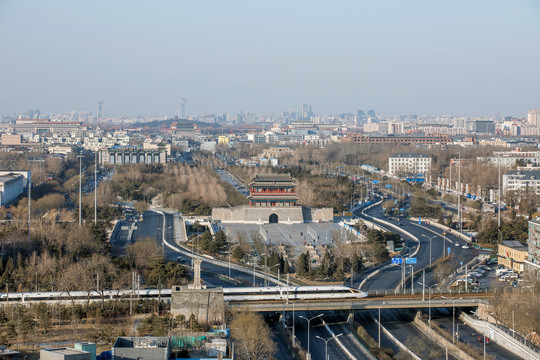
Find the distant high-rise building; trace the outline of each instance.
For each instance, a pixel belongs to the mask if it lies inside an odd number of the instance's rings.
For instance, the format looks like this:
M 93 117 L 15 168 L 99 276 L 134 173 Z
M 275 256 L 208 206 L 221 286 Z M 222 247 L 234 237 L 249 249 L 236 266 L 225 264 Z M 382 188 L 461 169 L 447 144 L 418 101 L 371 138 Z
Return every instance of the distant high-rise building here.
M 299 120 L 311 120 L 311 119 L 313 115 L 312 108 L 311 104 L 307 103 L 302 103 L 299 110 Z
M 34 110 L 32 109 L 28 109 L 25 113 L 26 118 L 31 119 L 35 118 L 34 117 Z
M 99 123 L 99 119 L 103 117 L 103 101 L 99 101 L 97 104 L 97 111 L 96 122 Z
M 478 120 L 474 122 L 474 127 L 475 125 L 474 131 L 478 134 L 494 134 L 495 132 L 495 125 L 493 121 L 486 121 Z
M 528 112 L 528 122 L 533 125 L 538 129 L 540 129 L 540 109 L 534 109 Z
M 357 113 L 357 123 L 360 124 L 365 123 L 367 118 L 365 112 L 362 110 L 358 110 Z

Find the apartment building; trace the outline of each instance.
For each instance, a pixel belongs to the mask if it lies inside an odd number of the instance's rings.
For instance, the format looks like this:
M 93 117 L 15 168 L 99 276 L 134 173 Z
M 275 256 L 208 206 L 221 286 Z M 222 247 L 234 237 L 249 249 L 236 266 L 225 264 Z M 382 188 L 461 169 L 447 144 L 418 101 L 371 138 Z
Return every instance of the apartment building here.
M 524 192 L 528 192 L 538 194 L 540 194 L 540 170 L 531 170 L 527 171 L 523 170 L 514 170 L 503 174 L 503 194 L 505 194 L 509 191 Z
M 431 157 L 427 155 L 419 153 L 399 153 L 389 157 L 389 165 L 388 169 L 389 174 L 395 175 L 402 174 L 425 174 L 430 171 L 431 167 Z

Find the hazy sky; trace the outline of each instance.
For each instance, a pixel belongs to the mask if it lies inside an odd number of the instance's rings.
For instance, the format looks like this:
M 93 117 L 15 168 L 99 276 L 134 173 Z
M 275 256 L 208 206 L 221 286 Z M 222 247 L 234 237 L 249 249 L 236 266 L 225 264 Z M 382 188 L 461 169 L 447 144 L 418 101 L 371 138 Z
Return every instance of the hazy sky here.
M 253 112 L 260 114 L 297 108 L 302 101 L 312 103 L 314 112 L 324 114 L 373 109 L 385 115 L 414 113 L 422 114 L 490 115 L 496 113 L 526 116 L 527 110 L 540 106 L 540 0 L 412 0 L 330 1 L 192 0 L 148 1 L 0 0 L 0 114 L 18 113 L 30 108 L 39 108 L 44 113 L 74 110 L 95 110 L 97 100 L 104 100 L 106 114 L 111 116 L 145 114 L 175 115 L 182 97 L 187 97 L 187 114 Z

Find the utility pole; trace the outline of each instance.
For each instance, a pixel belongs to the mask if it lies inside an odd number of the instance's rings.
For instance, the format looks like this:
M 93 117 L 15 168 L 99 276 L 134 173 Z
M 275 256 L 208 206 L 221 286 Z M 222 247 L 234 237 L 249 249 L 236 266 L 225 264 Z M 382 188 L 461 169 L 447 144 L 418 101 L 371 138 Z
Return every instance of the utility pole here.
M 422 270 L 423 274 L 422 291 L 422 301 L 425 301 L 425 269 Z
M 450 186 L 450 194 L 452 194 L 452 170 L 453 160 L 451 157 L 450 162 L 450 180 L 449 178 Z
M 414 269 L 412 264 L 410 265 L 411 273 L 411 295 L 414 295 Z
M 31 173 L 32 172 L 28 171 L 28 180 L 27 178 L 28 186 L 28 247 L 30 250 L 31 238 Z
M 458 169 L 458 188 L 459 186 L 458 193 L 458 219 L 460 228 L 460 232 L 462 232 L 462 220 L 461 201 L 461 180 L 460 176 L 461 160 L 460 154 L 459 152 Z
M 501 225 L 501 170 L 500 157 L 498 154 L 497 158 L 498 166 L 498 227 L 502 226 Z
M 78 222 L 80 227 L 82 224 L 82 150 L 79 156 L 78 156 L 80 161 L 79 172 L 79 220 Z
M 381 346 L 381 309 L 379 306 L 378 313 L 378 343 L 379 349 Z
M 97 153 L 96 151 L 95 158 L 95 170 L 94 177 L 95 181 L 94 186 L 94 209 L 95 207 L 94 216 L 94 222 L 96 226 L 97 224 Z

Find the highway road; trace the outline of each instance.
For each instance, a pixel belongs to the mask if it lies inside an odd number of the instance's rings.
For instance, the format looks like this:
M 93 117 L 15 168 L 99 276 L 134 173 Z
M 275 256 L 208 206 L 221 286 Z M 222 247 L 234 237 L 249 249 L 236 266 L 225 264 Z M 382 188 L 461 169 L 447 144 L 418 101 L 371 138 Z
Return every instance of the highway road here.
M 414 344 L 418 346 L 418 348 L 414 347 L 411 350 L 416 354 L 422 358 L 427 358 L 423 352 L 424 351 L 429 351 L 429 349 L 437 348 L 440 355 L 438 359 L 445 359 L 445 348 L 440 346 L 421 332 L 413 323 L 415 311 L 395 310 L 381 311 L 381 323 L 387 330 L 403 344 L 408 345 L 414 340 Z M 456 359 L 449 355 L 448 359 Z
M 138 223 L 138 228 L 133 235 L 133 241 L 139 241 L 148 238 L 155 239 L 162 247 L 162 251 L 168 260 L 177 261 L 181 258 L 182 264 L 191 265 L 191 258 L 177 253 L 162 244 L 162 229 L 165 228 L 165 237 L 169 243 L 174 243 L 175 234 L 174 227 L 174 215 L 166 212 L 160 213 L 153 211 L 146 211 L 143 215 L 143 220 Z M 208 285 L 227 287 L 239 286 L 239 283 L 228 280 L 229 276 L 229 269 L 222 267 L 203 261 L 201 265 L 201 279 Z M 281 337 L 276 335 L 274 338 L 277 346 L 276 353 L 277 358 L 286 360 L 293 359 L 286 343 Z M 248 274 L 231 269 L 230 273 L 230 277 L 237 280 L 245 285 L 250 286 L 253 284 L 253 277 Z M 256 286 L 263 286 L 263 280 L 259 278 L 255 279 Z
M 420 245 L 420 249 L 416 255 L 417 263 L 413 265 L 413 271 L 430 267 L 430 254 L 432 264 L 439 258 L 443 256 L 443 251 L 446 243 L 446 251 L 450 250 L 450 254 L 455 254 L 453 265 L 455 268 L 459 268 L 461 260 L 465 264 L 478 254 L 478 250 L 474 249 L 464 249 L 460 246 L 456 248 L 455 243 L 462 245 L 466 243 L 465 242 L 450 234 L 443 236 L 441 229 L 422 223 L 422 224 L 403 218 L 398 221 L 385 219 L 381 204 L 365 211 L 365 213 L 376 218 L 382 219 L 397 226 L 397 229 L 390 228 L 381 221 L 377 219 L 367 219 L 361 212 L 361 208 L 354 212 L 356 216 L 372 221 L 383 227 L 388 228 L 389 231 L 400 233 L 406 244 L 406 248 L 405 252 L 406 256 L 414 252 L 418 246 L 418 242 L 408 236 L 405 231 L 416 237 L 419 241 Z M 394 290 L 401 282 L 403 268 L 395 266 L 381 272 L 366 282 L 362 289 L 366 291 L 381 290 Z M 426 285 L 431 285 L 436 283 L 429 272 L 426 277 Z M 417 281 L 414 285 L 414 291 L 422 291 L 422 286 Z M 410 274 L 410 269 L 407 265 L 407 274 Z M 408 283 L 407 290 L 410 291 L 410 283 Z
M 136 241 L 146 238 L 150 238 L 155 239 L 160 244 L 167 259 L 177 261 L 181 258 L 183 263 L 189 266 L 191 265 L 191 258 L 177 253 L 162 244 L 161 240 L 162 238 L 163 216 L 165 216 L 165 237 L 170 243 L 174 243 L 174 218 L 173 214 L 164 212 L 164 215 L 153 211 L 146 211 L 143 215 L 143 220 L 138 223 L 138 228 L 133 235 L 133 240 Z M 238 283 L 224 280 L 223 276 L 229 277 L 229 269 L 222 267 L 203 261 L 201 265 L 202 272 L 201 276 L 203 280 L 208 284 L 225 287 L 238 286 Z M 249 274 L 231 269 L 230 277 L 239 281 L 246 286 L 253 286 L 253 277 Z M 264 286 L 264 280 L 260 278 L 255 278 L 255 286 Z
M 359 311 L 355 313 L 355 319 L 358 323 L 362 325 L 368 334 L 377 342 L 379 341 L 379 328 L 377 323 L 373 319 L 378 319 L 378 311 Z M 381 337 L 380 341 L 381 347 L 385 348 L 389 348 L 393 350 L 394 354 L 397 354 L 400 350 L 397 344 L 395 343 L 389 338 L 386 335 L 383 331 L 380 331 L 380 335 Z M 382 314 L 384 310 L 382 310 L 381 313 Z
M 138 228 L 133 235 L 133 240 L 138 241 L 146 237 L 155 238 L 161 245 L 162 229 L 165 228 L 165 237 L 171 241 L 174 237 L 174 219 L 172 214 L 164 213 L 164 215 L 152 211 L 148 211 L 143 214 L 143 220 L 137 223 Z M 223 275 L 229 276 L 229 269 L 205 262 L 201 265 L 203 270 L 202 279 L 209 284 L 226 287 L 236 286 L 235 283 L 224 279 Z M 314 337 L 317 335 L 325 339 L 329 338 L 329 334 L 324 327 L 314 326 L 311 330 L 311 348 L 314 359 L 324 359 L 324 342 Z M 381 290 L 387 288 L 393 289 L 399 284 L 401 277 L 400 268 L 395 268 L 385 274 L 381 274 L 381 278 L 373 282 L 372 289 L 380 285 Z M 303 345 L 307 348 L 307 329 L 305 321 L 296 317 L 296 329 L 297 335 Z M 423 247 L 418 256 L 419 266 L 425 266 L 429 263 L 429 244 L 428 238 L 421 240 Z M 366 358 L 355 343 L 351 335 L 346 333 L 341 338 L 351 352 L 359 352 L 358 358 Z M 186 265 L 191 263 L 190 257 L 180 255 L 166 247 L 161 248 L 167 258 L 175 261 L 180 257 Z M 331 357 L 337 359 L 346 357 L 333 339 L 328 344 L 328 350 Z M 246 284 L 252 285 L 253 276 L 231 269 L 231 277 L 239 280 Z M 411 222 L 406 223 L 403 219 L 403 228 L 421 238 L 420 234 L 427 231 L 417 226 Z M 277 348 L 280 358 L 289 359 L 290 355 L 286 344 L 278 341 Z M 442 254 L 442 239 L 433 239 L 432 248 L 432 254 Z M 411 333 L 413 331 L 405 325 L 406 330 L 401 329 L 397 319 L 393 324 L 397 332 Z M 346 330 L 348 325 L 331 325 L 334 330 L 338 333 Z M 381 209 L 374 208 L 368 213 L 374 216 L 381 215 Z M 257 277 L 256 282 L 257 286 L 262 286 L 262 280 Z M 367 329 L 373 328 L 373 322 L 368 322 Z M 388 340 L 383 337 L 383 347 Z M 165 216 L 165 225 L 163 225 L 163 216 Z M 390 342 L 386 346 L 393 347 Z M 432 231 L 440 231 L 438 228 Z
M 330 312 L 322 317 L 336 335 L 343 334 L 339 339 L 351 354 L 358 359 L 369 359 L 369 357 L 360 350 L 351 335 L 347 325 L 342 323 L 346 321 L 346 316 Z M 328 340 L 331 336 L 320 319 L 315 319 L 311 321 L 310 336 L 310 349 L 313 360 L 324 360 L 326 347 L 325 342 L 316 336 Z M 296 336 L 305 350 L 307 351 L 308 341 L 307 321 L 298 316 L 303 316 L 309 319 L 320 314 L 313 312 L 296 312 L 295 330 Z M 328 355 L 330 359 L 346 359 L 348 358 L 344 351 L 339 347 L 335 339 L 328 341 Z
M 459 328 L 459 341 L 469 344 L 483 353 L 483 343 L 478 343 L 478 337 L 480 334 L 464 323 L 458 318 L 456 312 L 455 325 L 454 329 Z M 486 354 L 492 356 L 496 359 L 513 360 L 523 359 L 494 342 L 490 342 L 485 344 Z M 436 321 L 451 334 L 452 332 L 452 309 L 437 309 L 432 312 L 432 320 Z

